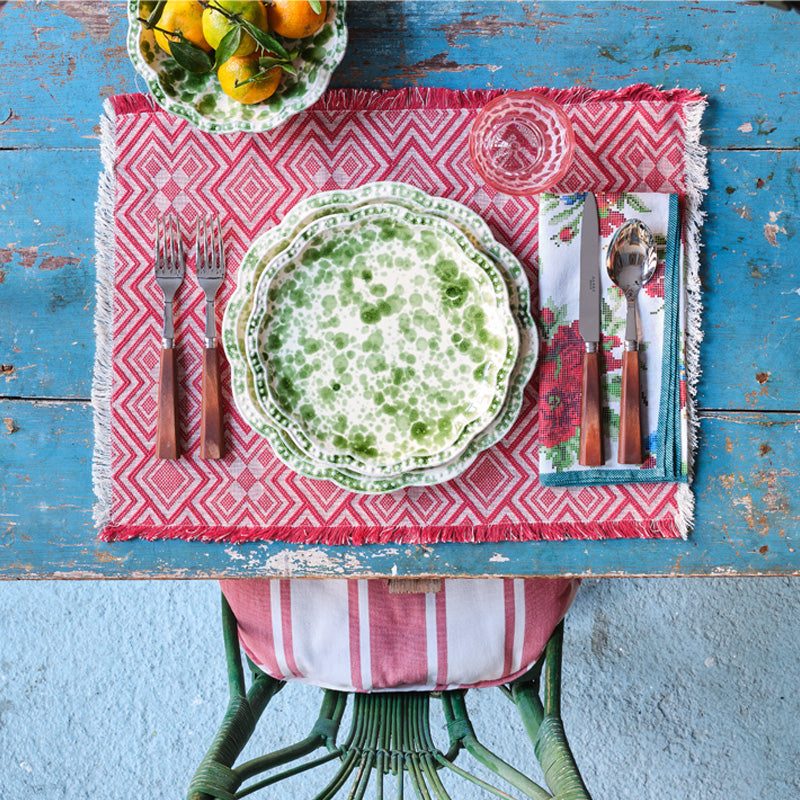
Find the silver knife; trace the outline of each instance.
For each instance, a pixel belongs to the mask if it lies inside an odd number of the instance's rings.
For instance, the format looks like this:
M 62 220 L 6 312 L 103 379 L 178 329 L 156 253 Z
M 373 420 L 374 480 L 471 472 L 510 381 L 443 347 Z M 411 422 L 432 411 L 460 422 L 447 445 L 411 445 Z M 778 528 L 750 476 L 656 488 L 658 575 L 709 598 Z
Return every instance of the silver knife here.
M 579 306 L 579 332 L 584 341 L 581 396 L 579 464 L 586 466 L 599 466 L 603 464 L 603 439 L 601 422 L 600 365 L 601 318 L 600 245 L 599 220 L 596 199 L 592 192 L 587 192 L 584 203 L 580 234 L 580 283 Z

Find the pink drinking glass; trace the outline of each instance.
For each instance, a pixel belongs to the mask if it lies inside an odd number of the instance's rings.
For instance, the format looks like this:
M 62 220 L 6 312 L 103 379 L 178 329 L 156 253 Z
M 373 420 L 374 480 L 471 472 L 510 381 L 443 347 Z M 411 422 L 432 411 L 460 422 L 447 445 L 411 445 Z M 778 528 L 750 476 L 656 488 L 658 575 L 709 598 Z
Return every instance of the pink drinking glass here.
M 502 95 L 489 102 L 476 117 L 470 133 L 469 148 L 474 167 L 485 182 L 501 192 L 516 195 L 531 195 L 548 189 L 562 178 L 571 164 L 574 150 L 574 136 L 570 120 L 560 106 L 533 91 L 520 91 Z

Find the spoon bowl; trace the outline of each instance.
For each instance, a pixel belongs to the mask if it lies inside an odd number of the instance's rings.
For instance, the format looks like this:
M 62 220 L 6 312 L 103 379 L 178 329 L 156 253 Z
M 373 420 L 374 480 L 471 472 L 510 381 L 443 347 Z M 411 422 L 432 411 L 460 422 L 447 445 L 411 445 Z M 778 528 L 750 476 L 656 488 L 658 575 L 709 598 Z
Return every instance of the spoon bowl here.
M 611 281 L 624 292 L 628 305 L 626 324 L 626 343 L 630 341 L 636 343 L 637 339 L 636 325 L 636 299 L 641 288 L 653 277 L 657 264 L 657 255 L 654 237 L 647 224 L 635 219 L 625 222 L 616 233 L 609 245 L 606 258 L 606 269 Z
M 642 464 L 641 424 L 640 419 L 640 390 L 636 299 L 641 288 L 653 277 L 657 264 L 657 255 L 654 237 L 647 225 L 641 221 L 634 219 L 623 224 L 610 242 L 606 257 L 606 269 L 611 281 L 625 293 L 627 304 L 625 342 L 624 343 L 618 460 L 620 464 Z

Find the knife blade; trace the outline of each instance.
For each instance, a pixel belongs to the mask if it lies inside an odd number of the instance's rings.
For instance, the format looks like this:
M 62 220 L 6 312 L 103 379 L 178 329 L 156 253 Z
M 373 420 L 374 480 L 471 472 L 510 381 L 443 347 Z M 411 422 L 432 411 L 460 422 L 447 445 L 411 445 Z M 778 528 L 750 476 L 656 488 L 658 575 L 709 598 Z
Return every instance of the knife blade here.
M 599 219 L 596 198 L 592 192 L 587 192 L 584 203 L 580 236 L 579 332 L 584 341 L 581 395 L 579 463 L 584 466 L 599 466 L 604 463 L 602 443 L 601 408 L 599 369 L 599 346 L 601 338 L 600 246 Z

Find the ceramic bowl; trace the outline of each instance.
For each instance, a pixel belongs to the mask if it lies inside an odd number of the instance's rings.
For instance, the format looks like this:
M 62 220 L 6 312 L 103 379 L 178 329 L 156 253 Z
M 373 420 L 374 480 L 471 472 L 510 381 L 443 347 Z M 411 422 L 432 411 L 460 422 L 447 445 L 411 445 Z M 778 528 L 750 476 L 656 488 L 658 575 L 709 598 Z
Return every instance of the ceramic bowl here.
M 152 32 L 145 29 L 138 19 L 147 10 L 139 0 L 129 0 L 127 9 L 129 25 L 127 41 L 128 54 L 135 69 L 143 77 L 152 96 L 162 108 L 187 120 L 203 131 L 222 133 L 241 131 L 256 132 L 271 130 L 316 102 L 327 88 L 331 75 L 343 57 L 348 39 L 345 18 L 346 0 L 328 0 L 326 22 L 317 33 L 302 40 L 287 40 L 287 50 L 298 53 L 293 63 L 297 71 L 296 77 L 284 72 L 279 88 L 271 98 L 261 103 L 246 105 L 233 100 L 222 91 L 215 73 L 193 74 L 180 67 L 172 57 L 157 46 Z

